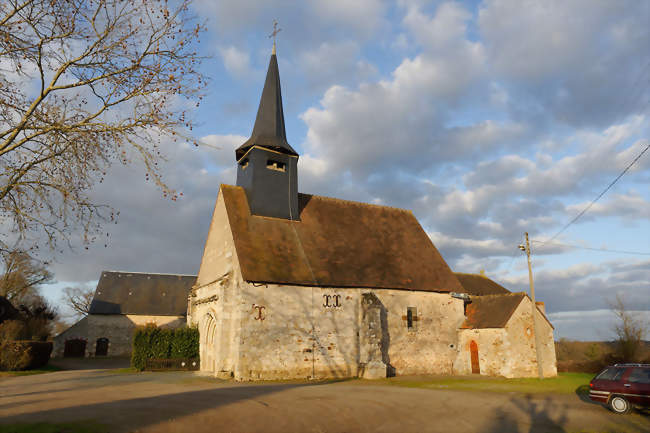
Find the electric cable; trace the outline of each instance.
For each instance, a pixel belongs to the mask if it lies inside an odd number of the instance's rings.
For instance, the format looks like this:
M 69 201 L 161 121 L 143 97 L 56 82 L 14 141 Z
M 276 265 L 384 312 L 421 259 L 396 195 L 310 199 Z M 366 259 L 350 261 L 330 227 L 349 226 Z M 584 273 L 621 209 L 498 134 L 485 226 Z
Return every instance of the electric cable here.
M 636 163 L 645 153 L 650 147 L 649 143 L 645 148 L 605 189 L 593 200 L 577 215 L 570 221 L 559 231 L 553 236 L 549 239 L 545 241 L 537 241 L 542 244 L 550 242 L 555 239 L 569 227 L 573 224 L 593 206 L 614 184 Z
M 548 244 L 568 247 L 571 248 L 588 250 L 593 251 L 597 251 L 615 253 L 621 254 L 640 255 L 645 255 L 650 256 L 650 252 L 629 251 L 621 250 L 614 250 L 602 248 L 597 248 L 568 244 L 556 242 L 547 241 L 531 240 L 532 243 L 544 244 Z

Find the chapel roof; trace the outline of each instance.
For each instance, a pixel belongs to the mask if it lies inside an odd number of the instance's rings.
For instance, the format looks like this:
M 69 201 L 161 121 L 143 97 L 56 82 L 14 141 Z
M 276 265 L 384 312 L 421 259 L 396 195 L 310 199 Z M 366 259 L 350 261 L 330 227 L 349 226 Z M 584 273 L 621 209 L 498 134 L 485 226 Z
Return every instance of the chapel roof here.
M 460 282 L 464 290 L 464 293 L 475 296 L 487 295 L 506 294 L 512 293 L 509 290 L 492 280 L 480 274 L 474 274 L 460 273 L 456 272 L 454 274 Z
M 471 303 L 467 305 L 466 312 L 466 319 L 461 328 L 466 329 L 497 328 L 503 328 L 506 324 L 526 294 L 522 292 L 502 295 L 475 296 L 471 298 Z
M 156 274 L 129 272 L 102 271 L 90 308 L 89 314 L 120 314 L 186 316 L 188 294 L 197 277 L 190 275 Z
M 300 221 L 296 221 L 251 215 L 244 188 L 222 184 L 221 189 L 243 278 L 252 282 L 331 287 L 381 288 L 444 292 L 462 291 L 461 285 L 412 213 L 406 210 L 299 193 Z
M 256 145 L 290 155 L 298 156 L 298 154 L 287 142 L 281 92 L 280 78 L 276 54 L 272 54 L 270 60 L 265 82 L 262 93 L 255 122 L 251 136 L 246 142 L 236 149 L 236 159 L 240 160 L 250 148 Z
M 466 308 L 466 319 L 460 328 L 463 329 L 504 328 L 524 298 L 529 298 L 525 292 L 518 292 L 516 293 L 500 294 L 480 296 L 472 296 L 471 301 Z M 554 328 L 544 313 L 537 307 L 538 312 L 542 315 L 552 328 Z

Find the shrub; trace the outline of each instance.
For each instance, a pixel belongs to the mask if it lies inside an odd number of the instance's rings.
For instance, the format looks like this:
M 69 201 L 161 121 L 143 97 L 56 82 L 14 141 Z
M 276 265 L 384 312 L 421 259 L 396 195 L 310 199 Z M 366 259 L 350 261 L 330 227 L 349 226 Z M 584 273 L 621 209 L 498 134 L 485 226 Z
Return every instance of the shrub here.
M 26 326 L 24 322 L 20 320 L 7 320 L 0 324 L 0 342 L 8 341 L 23 340 L 28 339 L 28 331 Z
M 199 358 L 199 333 L 197 328 L 183 328 L 173 329 L 159 328 L 154 325 L 146 325 L 148 326 L 136 329 L 133 340 L 133 347 L 131 361 L 131 366 L 141 371 L 145 369 L 147 359 L 192 358 Z
M 172 340 L 170 357 L 175 359 L 178 358 L 199 358 L 199 333 L 197 328 L 179 328 L 174 331 L 174 337 Z
M 24 341 L 11 341 L 5 340 L 0 342 L 0 369 L 12 371 L 34 369 L 47 365 L 49 361 L 52 350 L 52 342 Z

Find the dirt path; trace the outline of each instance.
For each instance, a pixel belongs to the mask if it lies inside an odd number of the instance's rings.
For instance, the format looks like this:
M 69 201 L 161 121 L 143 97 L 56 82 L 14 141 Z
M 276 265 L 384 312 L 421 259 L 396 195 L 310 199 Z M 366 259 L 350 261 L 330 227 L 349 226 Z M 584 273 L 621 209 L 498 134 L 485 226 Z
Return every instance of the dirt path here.
M 0 423 L 93 419 L 111 426 L 112 432 L 271 432 L 433 432 L 530 433 L 577 432 L 584 429 L 597 432 L 650 432 L 650 418 L 638 413 L 627 416 L 617 416 L 597 405 L 584 402 L 574 395 L 537 395 L 418 389 L 370 384 L 359 380 L 322 384 L 305 382 L 260 384 L 226 382 L 197 376 L 190 373 L 158 373 L 118 374 L 105 370 L 75 370 L 31 376 L 0 378 Z

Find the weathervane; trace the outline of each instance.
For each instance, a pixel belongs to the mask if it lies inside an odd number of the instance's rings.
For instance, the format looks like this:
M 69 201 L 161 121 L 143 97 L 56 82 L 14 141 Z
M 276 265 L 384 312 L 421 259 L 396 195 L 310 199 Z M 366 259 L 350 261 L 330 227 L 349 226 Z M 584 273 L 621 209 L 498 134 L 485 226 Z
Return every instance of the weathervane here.
M 273 43 L 272 54 L 275 55 L 276 53 L 276 36 L 282 29 L 277 27 L 278 25 L 278 20 L 274 18 L 273 23 L 273 32 L 267 37 L 272 38 L 273 38 Z

